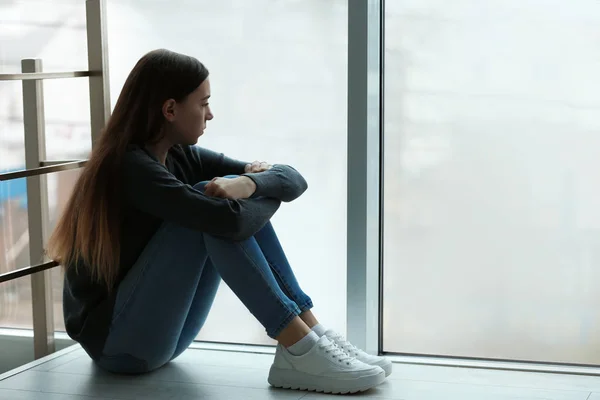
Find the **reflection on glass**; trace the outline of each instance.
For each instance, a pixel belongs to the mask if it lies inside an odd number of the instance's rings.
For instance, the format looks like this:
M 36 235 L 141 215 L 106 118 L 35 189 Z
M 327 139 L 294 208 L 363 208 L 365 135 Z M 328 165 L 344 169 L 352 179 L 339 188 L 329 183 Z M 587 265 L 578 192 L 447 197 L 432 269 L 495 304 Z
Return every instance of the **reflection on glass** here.
M 594 349 L 600 345 L 600 319 L 596 313 L 600 288 L 596 265 L 600 260 L 600 219 L 597 150 L 600 144 L 600 80 L 596 77 L 600 51 L 594 39 L 599 33 L 600 3 L 573 1 L 562 7 L 548 7 L 543 0 L 515 1 L 498 0 L 451 2 L 405 0 L 386 2 L 386 63 L 384 295 L 384 350 L 396 352 L 596 364 L 600 359 Z

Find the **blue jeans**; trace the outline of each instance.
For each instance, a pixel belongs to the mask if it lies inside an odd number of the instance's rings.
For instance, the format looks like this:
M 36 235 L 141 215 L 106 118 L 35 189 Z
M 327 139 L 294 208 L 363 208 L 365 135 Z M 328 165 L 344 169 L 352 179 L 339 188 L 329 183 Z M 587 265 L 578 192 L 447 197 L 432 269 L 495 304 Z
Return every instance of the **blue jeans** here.
M 268 335 L 273 339 L 299 314 L 312 308 L 312 301 L 300 288 L 274 230 L 270 222 L 252 238 L 237 242 L 216 237 L 171 223 L 165 222 L 151 239 L 132 268 L 119 286 L 110 331 L 98 365 L 107 370 L 119 373 L 144 373 L 160 367 L 181 354 L 193 341 L 202 327 L 212 306 L 221 278 L 265 328 Z M 207 182 L 202 182 L 195 186 L 202 191 Z

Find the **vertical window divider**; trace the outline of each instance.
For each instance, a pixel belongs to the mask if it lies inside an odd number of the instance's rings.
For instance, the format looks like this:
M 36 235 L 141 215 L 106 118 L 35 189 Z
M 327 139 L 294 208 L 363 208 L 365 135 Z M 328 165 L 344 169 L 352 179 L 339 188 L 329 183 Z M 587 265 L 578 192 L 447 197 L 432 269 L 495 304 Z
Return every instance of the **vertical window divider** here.
M 380 320 L 381 214 L 380 194 L 381 188 L 381 96 L 382 72 L 381 68 L 383 5 L 383 0 L 349 0 L 348 5 L 348 144 L 347 167 L 348 184 L 347 197 L 347 335 L 352 342 L 372 355 L 381 351 L 380 335 Z

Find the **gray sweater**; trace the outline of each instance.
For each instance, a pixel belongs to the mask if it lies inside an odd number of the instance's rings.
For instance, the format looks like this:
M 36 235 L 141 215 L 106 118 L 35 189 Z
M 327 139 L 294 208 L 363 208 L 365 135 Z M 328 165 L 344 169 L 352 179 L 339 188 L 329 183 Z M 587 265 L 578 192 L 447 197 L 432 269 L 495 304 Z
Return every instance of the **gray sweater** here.
M 244 174 L 244 167 L 247 163 L 231 159 L 223 155 L 193 146 L 187 146 L 172 150 L 167 158 L 166 167 L 161 164 L 148 152 L 140 148 L 128 152 L 124 164 L 124 191 L 127 205 L 132 208 L 167 221 L 173 222 L 211 234 L 236 240 L 243 240 L 249 238 L 262 228 L 278 209 L 281 201 L 289 202 L 300 196 L 308 188 L 305 179 L 292 167 L 284 165 L 274 165 L 272 169 L 259 173 Z M 244 175 L 252 179 L 256 184 L 256 191 L 251 199 L 232 200 L 209 197 L 192 187 L 195 183 L 230 174 Z
M 169 152 L 164 166 L 151 153 L 138 146 L 130 146 L 124 159 L 121 178 L 122 197 L 120 238 L 121 242 L 120 271 L 119 282 L 124 278 L 158 228 L 165 222 L 171 222 L 213 235 L 238 241 L 251 237 L 263 227 L 277 211 L 282 201 L 289 202 L 301 196 L 307 188 L 306 180 L 293 168 L 286 165 L 275 165 L 266 172 L 245 174 L 244 168 L 247 163 L 229 158 L 222 154 L 194 146 L 175 146 Z M 117 290 L 109 292 L 106 287 L 93 281 L 84 266 L 77 269 L 70 267 L 65 275 L 63 295 L 63 307 L 66 329 L 70 337 L 81 344 L 93 359 L 99 357 L 104 346 L 111 320 Z M 256 190 L 251 198 L 235 200 L 210 197 L 193 188 L 196 183 L 227 175 L 246 175 L 256 183 Z

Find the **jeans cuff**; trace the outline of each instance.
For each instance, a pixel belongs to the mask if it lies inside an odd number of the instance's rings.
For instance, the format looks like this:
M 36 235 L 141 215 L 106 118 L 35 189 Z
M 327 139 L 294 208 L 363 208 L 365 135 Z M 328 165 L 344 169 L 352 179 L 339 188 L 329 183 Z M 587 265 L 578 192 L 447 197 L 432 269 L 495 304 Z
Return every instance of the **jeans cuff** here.
M 304 304 L 299 305 L 300 312 L 302 313 L 307 311 L 313 308 L 314 307 L 312 301 L 313 300 L 308 299 L 308 300 L 303 303 Z
M 275 330 L 267 330 L 267 332 L 268 336 L 274 339 L 276 337 L 280 334 L 282 330 L 284 330 L 291 321 L 300 314 L 300 310 L 297 308 L 293 309 L 295 310 L 290 310 L 289 312 Z

